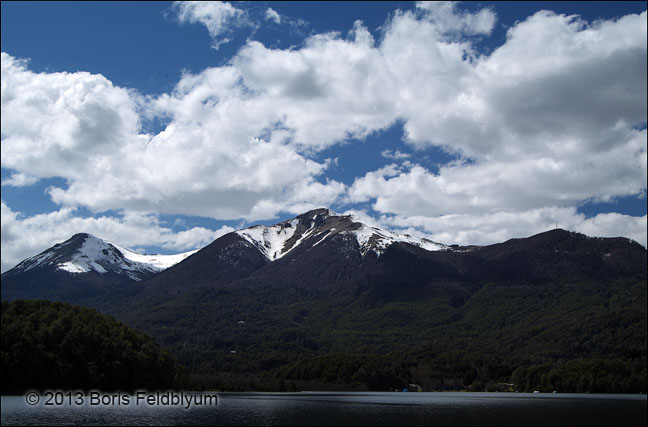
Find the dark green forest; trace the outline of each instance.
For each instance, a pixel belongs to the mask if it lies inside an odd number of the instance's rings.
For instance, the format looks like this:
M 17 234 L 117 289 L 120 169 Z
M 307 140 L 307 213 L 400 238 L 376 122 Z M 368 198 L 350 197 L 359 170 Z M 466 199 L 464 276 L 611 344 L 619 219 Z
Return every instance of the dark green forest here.
M 288 287 L 281 289 L 194 289 L 177 298 L 159 297 L 136 309 L 123 304 L 116 317 L 154 336 L 167 351 L 160 348 L 149 336 L 92 309 L 56 302 L 20 300 L 2 304 L 2 393 L 23 391 L 28 388 L 103 389 L 169 388 L 210 389 L 234 391 L 355 390 L 395 391 L 416 384 L 424 390 L 521 391 L 624 393 L 646 392 L 646 282 L 633 283 L 531 285 L 521 286 L 486 285 L 459 307 L 448 297 L 384 299 L 370 292 L 333 297 Z M 180 368 L 170 353 L 185 366 Z
M 1 356 L 2 393 L 21 393 L 28 389 L 94 389 L 109 390 L 168 389 L 175 386 L 177 381 L 183 378 L 183 371 L 168 352 L 163 350 L 147 335 L 94 310 L 58 302 L 18 300 L 11 302 L 2 301 Z
M 119 319 L 154 336 L 165 350 L 147 335 L 97 311 L 58 302 L 20 300 L 2 303 L 2 389 L 4 393 L 34 388 L 83 388 L 120 389 L 181 387 L 192 389 L 293 391 L 298 390 L 398 390 L 415 383 L 424 390 L 597 392 L 603 393 L 646 392 L 646 282 L 564 283 L 549 285 L 487 284 L 458 306 L 451 296 L 433 295 L 423 298 L 408 298 L 406 294 L 386 299 L 367 290 L 356 295 L 325 295 L 290 286 L 268 289 L 232 287 L 194 289 L 176 298 L 157 296 L 145 304 L 134 298 L 137 307 L 121 304 L 114 314 Z M 175 356 L 190 374 L 185 374 L 170 354 Z
M 193 375 L 192 387 L 234 390 L 387 390 L 407 388 L 412 382 L 427 390 L 603 392 L 646 392 L 646 282 L 562 283 L 551 285 L 487 284 L 459 306 L 450 296 L 434 295 L 424 298 L 392 297 L 388 300 L 371 292 L 333 296 L 288 286 L 269 289 L 242 288 L 194 289 L 176 298 L 151 299 L 148 306 L 116 314 L 125 321 L 152 334 L 180 360 Z

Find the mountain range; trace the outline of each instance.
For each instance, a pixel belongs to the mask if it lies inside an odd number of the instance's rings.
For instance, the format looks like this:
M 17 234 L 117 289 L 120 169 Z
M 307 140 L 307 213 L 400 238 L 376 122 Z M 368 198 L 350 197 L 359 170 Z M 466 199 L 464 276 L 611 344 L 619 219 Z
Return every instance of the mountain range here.
M 217 284 L 244 277 L 266 264 L 279 260 L 291 252 L 314 248 L 327 240 L 354 239 L 362 257 L 371 252 L 378 257 L 389 246 L 395 243 L 406 243 L 429 251 L 446 250 L 451 248 L 431 241 L 395 233 L 362 224 L 350 216 L 337 216 L 327 209 L 317 209 L 272 226 L 255 226 L 234 232 L 220 238 L 202 250 L 200 254 L 188 260 L 181 267 L 170 271 L 161 279 L 155 278 L 153 287 L 169 290 L 163 283 L 173 278 L 183 282 L 182 290 L 206 284 Z M 79 233 L 35 256 L 26 259 L 2 275 L 4 284 L 2 290 L 4 299 L 13 299 L 14 295 L 31 298 L 50 298 L 57 297 L 54 284 L 74 283 L 68 294 L 73 298 L 77 290 L 80 295 L 88 295 L 87 290 L 79 287 L 95 288 L 97 292 L 110 288 L 110 284 L 117 286 L 127 283 L 145 281 L 195 254 L 198 250 L 172 255 L 142 255 L 86 233 Z M 40 285 L 45 282 L 49 284 L 45 287 Z
M 402 288 L 424 288 L 432 283 L 455 281 L 468 285 L 491 281 L 507 281 L 526 282 L 555 280 L 568 275 L 583 278 L 608 278 L 635 273 L 640 276 L 646 271 L 645 248 L 627 238 L 593 238 L 577 233 L 556 229 L 524 239 L 512 239 L 504 243 L 485 246 L 449 246 L 426 239 L 396 233 L 367 225 L 351 215 L 338 215 L 327 209 L 317 209 L 271 226 L 259 225 L 229 233 L 202 249 L 173 255 L 142 255 L 86 233 L 79 233 L 35 256 L 26 259 L 2 275 L 2 299 L 29 298 L 61 299 L 73 302 L 111 292 L 128 284 L 149 292 L 180 294 L 192 288 L 213 287 L 237 281 L 254 282 L 260 284 L 282 281 L 293 287 L 298 284 L 315 289 L 332 288 L 352 282 L 354 287 L 367 285 L 385 291 L 396 291 Z
M 646 248 L 626 238 L 597 238 L 558 229 L 529 237 L 486 246 L 452 246 L 372 227 L 349 215 L 338 215 L 327 209 L 317 209 L 272 226 L 257 226 L 228 233 L 198 251 L 172 256 L 147 256 L 134 253 L 87 234 L 78 234 L 2 274 L 2 299 L 56 299 L 94 307 L 147 332 L 172 351 L 191 372 L 223 380 L 223 375 L 258 375 L 268 373 L 302 381 L 373 385 L 382 364 L 390 365 L 388 378 L 405 378 L 413 368 L 427 373 L 419 381 L 431 387 L 440 381 L 469 387 L 474 381 L 509 381 L 516 368 L 573 360 L 623 359 L 623 369 L 646 357 Z M 453 354 L 452 368 L 435 368 L 437 361 Z M 375 370 L 370 379 L 362 382 L 357 367 Z M 313 367 L 319 364 L 337 366 L 337 376 Z M 355 366 L 349 375 L 338 372 L 345 363 Z M 487 372 L 478 365 L 494 364 Z

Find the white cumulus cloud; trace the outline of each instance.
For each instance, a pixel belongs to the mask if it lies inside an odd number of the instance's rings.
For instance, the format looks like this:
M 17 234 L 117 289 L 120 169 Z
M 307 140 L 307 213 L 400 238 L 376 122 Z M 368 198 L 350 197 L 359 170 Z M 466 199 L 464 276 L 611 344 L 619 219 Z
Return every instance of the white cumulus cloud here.
M 216 1 L 176 1 L 174 4 L 180 22 L 200 23 L 206 27 L 213 41 L 211 46 L 217 50 L 222 44 L 227 43 L 231 40 L 229 36 L 233 29 L 241 26 L 250 25 L 250 22 L 244 10 L 234 7 L 230 2 Z
M 317 180 L 329 163 L 312 161 L 281 140 L 267 141 L 259 138 L 276 119 L 276 113 L 262 100 L 248 96 L 237 82 L 239 75 L 232 67 L 209 69 L 197 75 L 185 75 L 172 94 L 160 96 L 145 107 L 155 114 L 169 115 L 172 121 L 161 133 L 154 135 L 141 133 L 137 112 L 141 97 L 124 89 L 115 87 L 103 77 L 84 73 L 32 73 L 23 63 L 4 53 L 2 59 L 3 82 L 2 91 L 2 166 L 25 176 L 44 177 L 60 176 L 67 180 L 67 188 L 53 187 L 48 190 L 53 201 L 64 206 L 84 205 L 95 211 L 119 209 L 205 216 L 223 219 L 241 218 L 260 219 L 251 213 L 260 210 L 254 207 L 261 202 L 289 211 L 291 203 L 300 203 L 311 188 L 326 187 L 320 202 L 330 205 L 345 188 L 331 179 L 324 184 Z M 277 213 L 261 210 L 271 218 Z
M 456 32 L 468 35 L 479 35 L 477 34 L 489 35 L 493 28 L 497 19 L 496 15 L 491 9 L 485 8 L 473 13 L 462 11 L 457 8 L 457 2 L 451 1 L 419 1 L 415 4 L 418 9 L 426 12 L 426 18 L 435 24 L 435 25 L 441 33 Z
M 277 24 L 281 24 L 281 17 L 279 13 L 273 9 L 272 8 L 268 8 L 267 7 L 265 16 L 266 20 L 269 20 L 274 22 Z

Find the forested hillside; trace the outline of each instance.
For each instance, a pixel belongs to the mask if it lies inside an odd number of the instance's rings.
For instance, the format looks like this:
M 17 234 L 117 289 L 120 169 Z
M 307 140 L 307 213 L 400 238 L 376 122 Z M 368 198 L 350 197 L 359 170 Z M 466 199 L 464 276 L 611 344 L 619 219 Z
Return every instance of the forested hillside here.
M 179 298 L 151 303 L 152 307 L 122 314 L 125 321 L 153 334 L 208 386 L 235 390 L 276 389 L 287 386 L 305 389 L 391 390 L 415 383 L 427 390 L 463 389 L 474 390 L 531 390 L 586 392 L 646 392 L 646 281 L 610 284 L 566 283 L 541 286 L 533 285 L 506 286 L 495 284 L 485 286 L 458 307 L 449 293 L 419 299 L 387 299 L 369 292 L 335 296 L 309 292 L 291 287 L 256 289 L 245 287 L 189 291 Z
M 183 378 L 183 371 L 168 352 L 163 350 L 147 335 L 94 310 L 58 302 L 17 300 L 10 303 L 2 301 L 1 357 L 2 393 L 23 392 L 28 389 L 63 389 L 67 390 L 84 389 L 117 390 L 152 389 L 167 389 L 175 386 L 177 381 Z

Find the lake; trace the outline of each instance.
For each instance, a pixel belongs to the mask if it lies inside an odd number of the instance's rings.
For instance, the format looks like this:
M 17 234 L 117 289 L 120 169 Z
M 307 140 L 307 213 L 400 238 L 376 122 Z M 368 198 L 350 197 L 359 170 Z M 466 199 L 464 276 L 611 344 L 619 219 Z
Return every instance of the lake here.
M 26 403 L 26 396 L 2 396 L 1 423 L 5 425 L 647 425 L 647 395 L 623 395 L 519 393 L 470 393 L 448 392 L 415 393 L 339 392 L 300 392 L 296 393 L 209 393 L 218 397 L 218 401 L 207 402 L 206 394 L 188 392 L 183 403 L 171 406 L 148 393 L 139 400 L 134 396 L 122 395 L 111 401 L 107 396 L 102 403 L 98 397 L 93 405 L 89 405 L 89 396 L 72 403 L 67 397 L 56 402 L 50 397 L 51 406 L 45 406 L 46 396 L 39 396 L 38 404 L 31 406 Z M 196 404 L 204 396 L 205 404 Z

